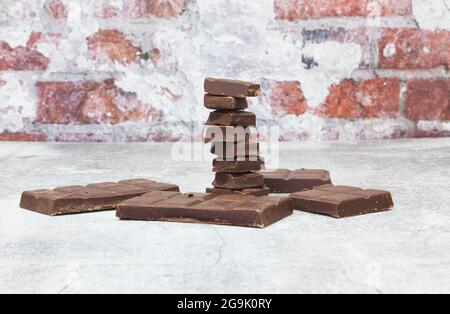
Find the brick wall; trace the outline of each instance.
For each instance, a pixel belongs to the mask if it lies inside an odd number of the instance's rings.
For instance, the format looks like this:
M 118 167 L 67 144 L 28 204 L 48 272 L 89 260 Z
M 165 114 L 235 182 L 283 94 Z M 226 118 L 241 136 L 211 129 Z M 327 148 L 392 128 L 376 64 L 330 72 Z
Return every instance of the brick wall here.
M 172 141 L 183 137 L 205 120 L 208 113 L 202 106 L 202 81 L 207 75 L 260 81 L 264 91 L 259 99 L 252 101 L 251 107 L 259 116 L 259 125 L 279 125 L 282 140 L 340 140 L 450 136 L 449 78 L 450 48 L 450 0 L 139 0 L 2 0 L 0 11 L 0 140 L 47 141 Z

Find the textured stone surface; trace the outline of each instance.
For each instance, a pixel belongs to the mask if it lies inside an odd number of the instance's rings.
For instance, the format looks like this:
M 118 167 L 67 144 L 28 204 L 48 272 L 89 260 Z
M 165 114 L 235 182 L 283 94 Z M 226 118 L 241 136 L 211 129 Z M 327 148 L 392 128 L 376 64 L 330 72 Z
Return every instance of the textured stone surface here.
M 450 19 L 449 0 L 430 0 L 426 1 L 420 0 L 412 0 L 413 6 L 413 13 L 415 20 L 420 28 L 425 29 L 434 30 L 441 29 L 441 30 L 445 29 L 450 30 Z
M 391 212 L 337 221 L 331 218 L 299 212 L 265 230 L 251 230 L 244 228 L 171 223 L 118 221 L 111 212 L 53 218 L 18 209 L 21 191 L 38 188 L 145 177 L 180 184 L 183 192 L 203 192 L 211 183 L 211 161 L 197 162 L 175 162 L 170 158 L 171 144 L 87 145 L 0 143 L 1 185 L 0 210 L 2 214 L 0 221 L 0 292 L 6 293 L 220 293 L 447 293 L 450 289 L 450 231 L 447 224 L 450 219 L 450 202 L 448 190 L 450 147 L 448 139 L 427 140 L 373 141 L 358 143 L 282 143 L 280 168 L 329 168 L 336 184 L 346 184 L 392 191 L 396 207 Z M 364 165 L 355 170 L 355 164 Z
M 0 100 L 0 134 L 4 133 L 7 139 L 10 133 L 28 133 L 32 134 L 40 132 L 28 130 L 24 132 L 35 119 L 35 106 L 32 91 L 32 87 L 28 86 L 27 80 L 15 77 L 15 75 L 7 73 L 0 74 Z
M 329 42 L 335 42 L 343 44 L 357 44 L 361 50 L 361 59 L 360 68 L 368 68 L 371 63 L 371 50 L 369 37 L 370 29 L 365 27 L 352 28 L 334 27 L 325 28 L 322 27 L 314 29 L 303 29 L 301 33 L 302 35 L 304 45 L 319 44 Z M 317 61 L 306 54 L 302 55 L 302 62 L 306 69 L 312 69 L 321 65 Z
M 259 128 L 276 127 L 282 141 L 379 139 L 449 135 L 450 124 L 443 112 L 442 101 L 435 105 L 435 92 L 423 95 L 414 105 L 413 112 L 426 112 L 426 107 L 433 107 L 426 120 L 419 120 L 409 114 L 411 106 L 407 104 L 409 82 L 446 80 L 450 79 L 449 62 L 450 4 L 448 0 L 366 0 L 362 1 L 200 0 L 34 0 L 3 0 L 0 10 L 0 134 L 44 134 L 48 141 L 99 141 L 106 142 L 199 140 L 209 112 L 202 106 L 204 77 L 219 77 L 254 81 L 263 85 L 261 96 L 251 100 L 249 109 L 257 115 Z M 46 85 L 58 84 L 54 92 L 47 92 L 41 97 Z M 430 86 L 433 91 L 442 88 Z

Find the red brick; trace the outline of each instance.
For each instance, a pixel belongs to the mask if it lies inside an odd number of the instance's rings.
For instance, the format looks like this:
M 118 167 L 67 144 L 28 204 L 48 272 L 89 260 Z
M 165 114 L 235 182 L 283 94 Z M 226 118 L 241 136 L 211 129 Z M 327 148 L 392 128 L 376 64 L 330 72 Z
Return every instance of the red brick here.
M 3 133 L 1 134 L 0 135 L 0 141 L 12 141 L 33 142 L 47 141 L 47 136 L 43 134 L 35 133 Z
M 66 19 L 68 16 L 68 11 L 66 7 L 62 1 L 60 0 L 47 0 L 44 6 L 48 13 L 55 19 Z
M 114 80 L 107 80 L 103 82 L 95 82 L 91 81 L 83 82 L 40 82 L 37 84 L 38 90 L 38 108 L 37 121 L 46 124 L 99 124 L 103 123 L 116 124 L 131 121 L 149 121 L 161 118 L 161 113 L 148 104 L 144 104 L 139 101 L 136 94 L 123 91 L 115 85 Z
M 119 16 L 119 8 L 116 7 L 110 4 L 104 3 L 103 2 L 101 10 L 95 13 L 94 15 L 99 18 L 107 19 L 112 18 Z
M 353 80 L 347 79 L 336 85 L 330 86 L 330 93 L 325 102 L 316 112 L 319 116 L 331 118 L 357 119 L 366 118 L 395 118 L 399 116 L 400 106 L 400 81 L 395 78 L 377 78 L 371 80 L 361 81 L 357 82 Z
M 103 29 L 88 38 L 88 47 L 92 58 L 97 59 L 102 59 L 106 58 L 113 61 L 123 64 L 130 64 L 137 61 L 142 52 L 141 48 L 136 46 L 120 31 L 113 29 Z
M 151 16 L 155 16 L 159 17 L 168 18 L 176 17 L 182 14 L 186 10 L 187 4 L 187 0 L 129 0 L 129 3 L 125 7 L 126 15 L 135 18 L 143 18 Z
M 288 114 L 293 114 L 298 116 L 304 114 L 308 108 L 307 103 L 302 91 L 300 82 L 276 82 L 272 88 L 271 97 L 271 103 L 272 111 L 275 116 L 280 116 Z
M 49 62 L 48 58 L 43 55 L 36 50 L 23 47 L 20 46 L 16 48 L 13 48 L 6 43 L 0 41 L 0 71 L 42 71 L 47 69 Z
M 449 101 L 450 97 L 450 79 L 440 79 L 436 80 L 417 80 L 409 82 L 406 101 L 406 117 L 415 121 L 426 120 L 424 121 L 443 120 L 450 120 L 450 105 Z
M 450 67 L 450 31 L 428 31 L 416 29 L 384 29 L 379 44 L 379 65 L 381 68 L 402 69 L 428 69 L 443 66 Z
M 314 19 L 338 17 L 371 16 L 400 16 L 411 15 L 412 11 L 412 7 L 411 0 L 274 0 L 275 11 L 277 19 L 288 20 L 293 21 L 297 20 Z

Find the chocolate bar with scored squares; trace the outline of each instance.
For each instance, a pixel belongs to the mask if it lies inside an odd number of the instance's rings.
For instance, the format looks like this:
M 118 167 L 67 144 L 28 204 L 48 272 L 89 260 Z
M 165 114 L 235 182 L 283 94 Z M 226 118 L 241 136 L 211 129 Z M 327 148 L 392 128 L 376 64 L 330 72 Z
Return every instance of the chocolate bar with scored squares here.
M 387 211 L 393 208 L 394 204 L 391 193 L 387 191 L 369 189 L 365 190 L 357 187 L 327 185 L 323 185 L 312 190 L 294 193 L 290 196 L 294 209 L 307 212 L 331 216 L 335 218 L 342 218 L 362 215 Z
M 91 184 L 86 186 L 70 186 L 57 188 L 53 190 L 45 189 L 30 191 L 25 191 L 22 195 L 20 205 L 21 208 L 51 216 L 92 212 L 106 210 L 114 210 L 122 201 L 139 196 L 154 191 L 179 191 L 179 186 L 143 179 L 135 179 L 121 181 L 117 183 L 111 182 Z
M 123 220 L 138 220 L 209 224 L 230 225 L 259 228 L 264 228 L 278 221 L 291 215 L 293 211 L 289 198 L 281 197 L 272 197 L 268 196 L 256 197 L 248 195 L 231 194 L 227 195 L 205 194 L 184 194 L 173 192 L 152 192 L 139 197 L 127 200 L 120 204 L 116 212 L 116 216 Z

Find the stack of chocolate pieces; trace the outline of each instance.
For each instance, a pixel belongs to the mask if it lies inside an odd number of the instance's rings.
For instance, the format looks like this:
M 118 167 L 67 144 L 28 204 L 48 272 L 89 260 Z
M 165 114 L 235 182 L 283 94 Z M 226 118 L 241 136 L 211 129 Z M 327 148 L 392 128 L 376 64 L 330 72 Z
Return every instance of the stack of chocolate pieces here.
M 205 142 L 212 144 L 211 153 L 218 156 L 213 162 L 213 170 L 215 174 L 215 179 L 213 183 L 213 188 L 208 188 L 206 193 L 217 194 L 237 194 L 257 196 L 269 195 L 270 190 L 264 184 L 264 176 L 256 172 L 260 170 L 263 162 L 259 154 L 259 145 L 256 134 L 252 128 L 256 128 L 256 115 L 250 111 L 245 111 L 248 107 L 247 97 L 257 97 L 260 92 L 260 85 L 248 82 L 231 80 L 207 78 L 204 85 L 205 91 L 204 103 L 206 108 L 213 110 L 206 123 L 207 128 Z

